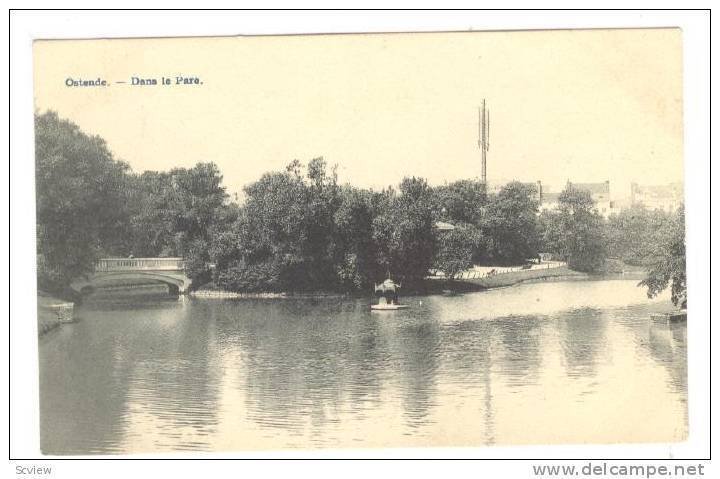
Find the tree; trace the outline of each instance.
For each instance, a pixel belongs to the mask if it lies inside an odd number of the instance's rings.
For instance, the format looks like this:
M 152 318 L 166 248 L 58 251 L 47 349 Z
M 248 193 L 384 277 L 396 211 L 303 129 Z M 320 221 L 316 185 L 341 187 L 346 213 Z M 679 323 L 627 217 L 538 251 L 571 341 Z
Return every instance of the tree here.
M 226 191 L 222 184 L 222 176 L 214 163 L 199 163 L 191 168 L 176 168 L 168 172 L 146 172 L 136 178 L 134 184 L 134 201 L 132 221 L 133 243 L 132 254 L 142 256 L 180 256 L 186 259 L 186 272 L 196 285 L 209 281 L 210 243 L 219 222 L 230 221 L 225 212 L 228 207 Z
M 342 189 L 340 194 L 341 198 L 340 206 L 335 213 L 333 221 L 337 232 L 336 243 L 337 252 L 336 271 L 339 280 L 345 289 L 359 290 L 371 284 L 376 271 L 375 252 L 372 237 L 372 229 L 371 192 L 346 185 Z
M 292 291 L 334 289 L 341 282 L 340 273 L 351 283 L 355 282 L 341 266 L 353 256 L 343 248 L 349 247 L 349 238 L 341 234 L 336 225 L 337 215 L 344 201 L 334 168 L 329 171 L 324 158 L 316 158 L 310 161 L 303 176 L 303 165 L 295 159 L 284 171 L 268 173 L 245 188 L 246 201 L 229 233 L 218 233 L 216 237 L 220 243 L 212 252 L 217 261 L 216 280 L 232 288 L 248 288 L 251 277 L 274 290 Z M 267 274 L 268 278 L 262 279 L 262 274 Z
M 176 243 L 175 230 L 175 207 L 173 203 L 172 184 L 170 175 L 165 172 L 147 171 L 133 178 L 133 183 L 131 203 L 132 215 L 131 219 L 132 237 L 132 245 L 129 253 L 139 257 L 175 256 L 179 248 Z
M 483 210 L 487 202 L 487 198 L 485 184 L 477 180 L 460 180 L 436 188 L 435 191 L 439 219 L 453 223 L 479 224 L 483 216 Z
M 91 271 L 97 258 L 109 252 L 123 252 L 128 250 L 127 243 L 130 213 L 126 207 L 128 203 L 129 168 L 127 164 L 115 161 L 105 142 L 100 137 L 84 134 L 75 123 L 60 119 L 54 111 L 35 115 L 37 256 L 38 262 L 38 287 L 59 292 L 71 281 L 82 274 Z
M 653 252 L 662 239 L 660 235 L 668 228 L 668 222 L 672 221 L 672 214 L 659 210 L 649 210 L 642 206 L 633 206 L 610 216 L 607 221 L 605 237 L 608 256 L 612 258 L 617 258 L 628 264 L 635 265 L 644 265 L 653 256 Z
M 506 184 L 496 195 L 491 197 L 481 224 L 482 235 L 487 238 L 487 249 L 484 260 L 500 264 L 515 264 L 522 263 L 528 258 L 537 256 L 539 239 L 537 224 L 537 215 L 539 203 L 536 197 L 537 191 L 535 186 L 514 182 Z
M 259 180 L 245 188 L 246 198 L 243 223 L 244 231 L 239 231 L 246 241 L 246 254 L 241 263 L 249 267 L 260 264 L 274 264 L 273 268 L 260 268 L 266 271 L 272 271 L 277 280 L 273 283 L 279 288 L 285 286 L 295 289 L 305 289 L 307 278 L 303 273 L 304 254 L 308 237 L 306 216 L 308 212 L 309 192 L 299 171 L 265 173 Z
M 304 225 L 306 233 L 306 239 L 302 249 L 302 254 L 306 266 L 304 274 L 310 284 L 321 285 L 325 284 L 334 286 L 337 280 L 337 273 L 335 265 L 342 261 L 342 253 L 338 247 L 338 232 L 335 222 L 335 215 L 341 204 L 340 189 L 337 183 L 336 165 L 328 174 L 326 161 L 321 157 L 312 159 L 308 164 L 306 177 L 307 202 Z
M 372 225 L 378 270 L 378 279 L 387 274 L 402 280 L 416 281 L 425 277 L 432 263 L 435 250 L 435 236 L 433 226 L 433 191 L 424 179 L 407 177 L 401 182 L 398 195 L 391 189 L 375 197 L 375 215 Z
M 647 294 L 651 299 L 670 286 L 671 288 L 671 299 L 674 304 L 686 307 L 687 299 L 685 232 L 685 222 L 684 207 L 680 207 L 661 233 L 662 238 L 656 246 L 657 253 L 648 258 L 649 269 L 647 278 L 638 284 L 648 288 Z
M 557 211 L 544 212 L 541 216 L 541 223 L 543 227 L 543 242 L 546 249 L 559 255 L 568 262 L 570 268 L 578 271 L 589 272 L 599 271 L 605 260 L 605 250 L 603 234 L 603 218 L 596 212 L 594 203 L 589 192 L 568 185 L 559 196 L 559 206 Z
M 472 225 L 458 226 L 453 230 L 440 233 L 438 240 L 438 248 L 434 263 L 434 267 L 444 273 L 447 278 L 452 279 L 460 272 L 464 271 L 472 266 L 472 256 L 479 240 L 479 231 Z

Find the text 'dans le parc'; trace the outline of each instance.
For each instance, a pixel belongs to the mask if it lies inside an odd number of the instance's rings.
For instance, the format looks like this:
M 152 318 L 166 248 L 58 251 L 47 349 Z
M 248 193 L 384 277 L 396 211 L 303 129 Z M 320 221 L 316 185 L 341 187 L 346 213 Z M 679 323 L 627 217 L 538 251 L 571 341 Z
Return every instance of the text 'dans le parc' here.
M 203 85 L 202 79 L 198 76 L 173 75 L 175 76 L 146 77 L 132 76 L 124 79 L 112 80 L 101 77 L 89 78 L 85 78 L 67 77 L 64 81 L 65 86 L 71 88 L 85 88 L 108 87 L 115 85 L 120 86 L 145 87 L 150 87 L 195 86 Z

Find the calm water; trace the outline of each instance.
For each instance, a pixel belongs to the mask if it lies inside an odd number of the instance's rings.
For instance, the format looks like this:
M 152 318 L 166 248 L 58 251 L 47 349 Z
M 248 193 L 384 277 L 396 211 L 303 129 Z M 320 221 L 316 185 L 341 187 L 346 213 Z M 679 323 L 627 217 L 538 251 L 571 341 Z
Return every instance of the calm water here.
M 363 447 L 643 441 L 680 441 L 687 436 L 686 325 L 655 324 L 648 315 L 671 307 L 667 296 L 650 301 L 634 281 L 612 280 L 529 284 L 474 294 L 404 298 L 412 309 L 393 312 L 370 312 L 367 300 L 223 300 L 97 297 L 76 310 L 79 320 L 40 337 L 41 444 L 45 454 L 117 453 L 202 450 L 222 451 L 303 447 Z

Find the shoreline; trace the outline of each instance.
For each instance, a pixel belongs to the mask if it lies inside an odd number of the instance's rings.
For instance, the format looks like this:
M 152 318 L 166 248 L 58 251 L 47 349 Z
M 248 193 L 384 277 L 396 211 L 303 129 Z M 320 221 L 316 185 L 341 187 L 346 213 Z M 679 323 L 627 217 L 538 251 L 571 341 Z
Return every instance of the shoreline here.
M 571 281 L 596 279 L 641 279 L 645 276 L 634 272 L 593 275 L 572 270 L 565 265 L 557 268 L 515 271 L 479 278 L 459 278 L 449 279 L 441 277 L 427 277 L 421 282 L 408 285 L 402 296 L 411 296 L 441 294 L 451 291 L 460 293 L 477 292 L 498 288 L 513 286 L 518 284 L 551 281 Z M 192 298 L 203 299 L 309 299 L 332 298 L 365 298 L 368 294 L 355 291 L 347 292 L 327 291 L 305 292 L 236 292 L 213 288 L 190 291 L 187 295 Z M 74 320 L 74 303 L 53 296 L 45 292 L 38 291 L 38 334 L 42 335 L 60 325 Z M 132 290 L 158 287 L 156 283 L 129 286 L 123 285 L 106 288 L 110 290 Z
M 355 293 L 323 292 L 302 293 L 284 292 L 236 292 L 217 289 L 207 289 L 203 290 L 197 290 L 189 292 L 187 296 L 200 299 L 291 299 L 306 298 L 310 299 L 315 298 L 340 298 L 362 296 L 362 295 Z
M 525 270 L 499 274 L 495 276 L 472 279 L 427 278 L 420 284 L 414 285 L 406 289 L 402 296 L 412 296 L 428 294 L 441 294 L 449 289 L 458 292 L 477 292 L 486 290 L 511 286 L 527 282 L 556 281 L 572 281 L 592 279 L 595 275 L 574 271 L 565 266 L 549 269 Z M 280 299 L 319 298 L 342 298 L 365 297 L 368 295 L 355 292 L 342 293 L 332 292 L 297 293 L 289 292 L 235 292 L 218 289 L 202 289 L 187 293 L 190 297 L 201 299 Z
M 497 275 L 471 279 L 470 278 L 450 280 L 454 283 L 459 283 L 466 287 L 475 287 L 483 290 L 510 286 L 530 281 L 544 281 L 551 279 L 558 281 L 579 280 L 588 279 L 593 276 L 589 274 L 572 270 L 566 266 L 554 267 L 556 268 L 514 271 Z
M 63 324 L 74 322 L 74 303 L 50 295 L 42 291 L 38 291 L 37 300 L 37 318 L 38 336 L 41 336 L 57 328 Z

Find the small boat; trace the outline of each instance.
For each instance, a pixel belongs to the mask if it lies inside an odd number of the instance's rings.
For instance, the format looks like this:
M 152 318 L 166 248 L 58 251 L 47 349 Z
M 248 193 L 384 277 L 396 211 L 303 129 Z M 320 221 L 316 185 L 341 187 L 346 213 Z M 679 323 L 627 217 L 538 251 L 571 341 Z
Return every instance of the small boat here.
M 378 304 L 371 305 L 371 310 L 380 311 L 389 311 L 409 308 L 409 305 L 398 304 L 398 290 L 400 289 L 401 285 L 394 282 L 392 279 L 388 278 L 381 284 L 375 284 L 375 294 L 378 299 Z

